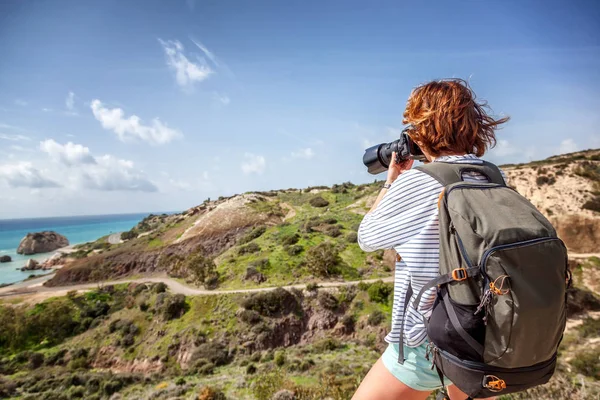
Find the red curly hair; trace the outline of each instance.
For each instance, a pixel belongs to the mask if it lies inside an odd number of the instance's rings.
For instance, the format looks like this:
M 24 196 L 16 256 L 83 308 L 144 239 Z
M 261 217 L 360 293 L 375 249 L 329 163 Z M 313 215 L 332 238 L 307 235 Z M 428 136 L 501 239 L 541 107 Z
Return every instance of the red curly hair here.
M 446 79 L 445 80 L 433 81 L 419 86 L 413 90 L 408 100 L 404 115 L 403 123 L 413 125 L 409 133 L 412 139 L 420 143 L 421 148 L 435 157 L 445 154 L 474 154 L 481 157 L 487 149 L 495 146 L 496 140 L 494 131 L 502 124 L 508 121 L 509 117 L 495 119 L 485 111 L 490 109 L 485 101 L 477 102 L 475 94 L 464 79 Z

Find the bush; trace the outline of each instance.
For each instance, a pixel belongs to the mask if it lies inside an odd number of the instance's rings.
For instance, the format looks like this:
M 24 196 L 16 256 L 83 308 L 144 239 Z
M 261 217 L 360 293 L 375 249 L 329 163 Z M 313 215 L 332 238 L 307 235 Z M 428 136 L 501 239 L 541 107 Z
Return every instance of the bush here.
M 382 281 L 377 281 L 370 285 L 367 291 L 370 300 L 377 303 L 386 304 L 388 301 L 389 296 L 393 293 L 393 285 L 389 283 L 385 283 Z
M 600 379 L 600 349 L 595 349 L 591 350 L 583 350 L 576 354 L 574 358 L 570 361 L 571 365 L 575 368 L 577 372 L 589 377 L 596 379 Z
M 329 202 L 320 196 L 316 196 L 309 201 L 309 204 L 314 207 L 325 207 L 329 205 Z
M 287 245 L 288 246 L 295 244 L 299 241 L 300 237 L 297 232 L 292 234 L 289 234 L 282 237 L 281 240 L 281 244 L 285 246 Z
M 340 261 L 339 252 L 333 244 L 329 242 L 323 242 L 313 247 L 308 250 L 306 258 L 306 264 L 310 272 L 318 276 L 328 276 L 336 273 L 336 267 Z
M 325 218 L 323 221 L 324 224 L 331 224 L 329 225 L 336 224 L 338 222 L 336 218 L 330 217 L 329 218 Z
M 350 243 L 357 243 L 358 239 L 357 234 L 356 232 L 351 232 L 346 235 L 346 241 Z
M 557 181 L 556 180 L 553 176 L 549 176 L 541 175 L 536 178 L 536 183 L 538 186 L 547 185 L 551 185 L 555 183 Z
M 385 319 L 385 315 L 379 310 L 375 310 L 374 312 L 370 314 L 367 321 L 368 325 L 372 326 L 376 326 L 383 322 Z
M 310 283 L 306 285 L 306 290 L 310 292 L 317 291 L 320 286 L 316 283 Z
M 215 277 L 219 278 L 218 277 L 215 264 L 213 260 L 200 254 L 195 254 L 187 259 L 185 265 L 194 281 L 203 284 L 206 288 L 214 286 L 208 282 Z
M 600 196 L 595 196 L 594 198 L 585 202 L 582 206 L 583 209 L 592 210 L 590 211 L 600 212 Z
M 162 310 L 162 314 L 165 321 L 167 321 L 181 317 L 185 313 L 186 309 L 186 297 L 182 294 L 177 294 L 173 296 L 169 296 L 165 303 Z
M 341 235 L 342 233 L 339 225 L 329 225 L 324 231 L 325 234 L 331 237 L 337 237 Z
M 253 310 L 264 316 L 273 316 L 290 313 L 299 310 L 300 306 L 296 298 L 288 291 L 282 288 L 277 288 L 274 290 L 252 294 L 245 298 L 242 303 L 242 307 L 248 310 Z
M 282 366 L 286 363 L 286 359 L 285 354 L 283 351 L 279 351 L 275 353 L 274 362 L 277 366 L 281 367 Z
M 259 245 L 255 243 L 250 243 L 247 245 L 243 246 L 238 249 L 238 255 L 241 255 L 255 253 L 260 251 L 261 249 Z
M 257 369 L 255 365 L 253 364 L 249 364 L 246 368 L 246 374 L 248 375 L 252 375 L 256 373 Z
M 261 321 L 262 319 L 259 313 L 253 310 L 251 310 L 243 309 L 239 314 L 240 319 L 244 322 L 252 325 L 257 323 Z
M 288 255 L 293 256 L 300 254 L 304 249 L 303 246 L 299 245 L 293 245 L 286 248 L 286 251 Z
M 32 369 L 36 369 L 40 367 L 44 364 L 44 355 L 41 353 L 35 353 L 35 352 L 30 354 L 29 359 L 29 368 Z
M 336 339 L 329 337 L 319 341 L 314 344 L 314 348 L 319 352 L 332 351 L 337 349 L 341 347 L 339 341 Z
M 216 366 L 220 366 L 228 364 L 231 360 L 227 349 L 224 344 L 217 342 L 210 343 L 206 343 L 202 344 L 196 349 L 192 355 L 191 360 L 198 360 L 202 359 L 208 361 Z
M 251 268 L 260 269 L 264 269 L 269 267 L 270 263 L 268 259 L 269 258 L 262 258 L 249 263 L 249 267 Z
M 226 398 L 225 394 L 221 391 L 208 386 L 205 386 L 200 392 L 198 396 L 198 400 L 226 400 Z
M 186 384 L 186 382 L 185 378 L 181 377 L 179 377 L 175 382 L 175 383 L 177 386 L 181 386 Z
M 128 240 L 137 238 L 138 235 L 136 231 L 132 229 L 132 230 L 125 232 L 121 233 L 120 238 L 120 239 L 125 241 Z
M 333 310 L 337 309 L 339 305 L 337 298 L 329 292 L 327 291 L 320 291 L 317 298 L 319 303 L 322 307 L 326 309 Z
M 153 288 L 154 292 L 157 293 L 165 293 L 168 287 L 164 282 L 160 282 L 156 284 L 155 284 Z
M 243 244 L 248 243 L 253 240 L 263 235 L 266 231 L 266 226 L 257 226 L 252 229 L 247 233 L 239 240 L 239 244 Z

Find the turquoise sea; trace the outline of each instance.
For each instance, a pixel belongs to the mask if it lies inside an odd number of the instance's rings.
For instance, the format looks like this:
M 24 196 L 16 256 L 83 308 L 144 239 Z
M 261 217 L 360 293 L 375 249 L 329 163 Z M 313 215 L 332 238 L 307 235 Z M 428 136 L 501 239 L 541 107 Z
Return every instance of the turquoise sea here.
M 71 245 L 92 241 L 109 234 L 129 230 L 150 213 L 142 214 L 130 214 L 108 215 L 62 217 L 0 220 L 0 255 L 10 255 L 13 261 L 8 263 L 0 263 L 0 283 L 11 283 L 23 280 L 33 273 L 44 273 L 48 271 L 27 271 L 23 272 L 17 269 L 23 266 L 30 257 L 40 261 L 49 258 L 53 253 L 38 254 L 30 256 L 17 255 L 16 250 L 22 238 L 28 233 L 50 230 L 66 236 Z

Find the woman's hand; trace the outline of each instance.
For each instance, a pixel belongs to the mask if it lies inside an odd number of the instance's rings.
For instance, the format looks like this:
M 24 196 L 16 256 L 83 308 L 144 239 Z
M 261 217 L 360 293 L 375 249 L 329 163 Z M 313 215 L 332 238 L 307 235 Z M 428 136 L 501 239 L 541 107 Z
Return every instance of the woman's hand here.
M 396 163 L 396 153 L 393 151 L 392 156 L 388 170 L 387 178 L 386 183 L 388 184 L 392 184 L 402 172 L 409 170 L 412 166 L 415 160 L 410 159 L 403 161 L 399 163 Z

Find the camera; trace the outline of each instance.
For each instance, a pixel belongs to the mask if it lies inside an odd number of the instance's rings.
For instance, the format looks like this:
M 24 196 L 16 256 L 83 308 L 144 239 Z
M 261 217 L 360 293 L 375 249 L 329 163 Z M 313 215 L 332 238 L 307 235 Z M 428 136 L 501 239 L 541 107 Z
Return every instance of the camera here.
M 365 150 L 363 157 L 363 164 L 367 166 L 369 174 L 378 174 L 387 170 L 392 156 L 392 152 L 396 152 L 396 163 L 411 159 L 422 161 L 426 161 L 426 158 L 420 148 L 415 144 L 406 132 L 413 128 L 409 126 L 402 131 L 399 139 L 389 143 L 384 143 L 373 146 Z

